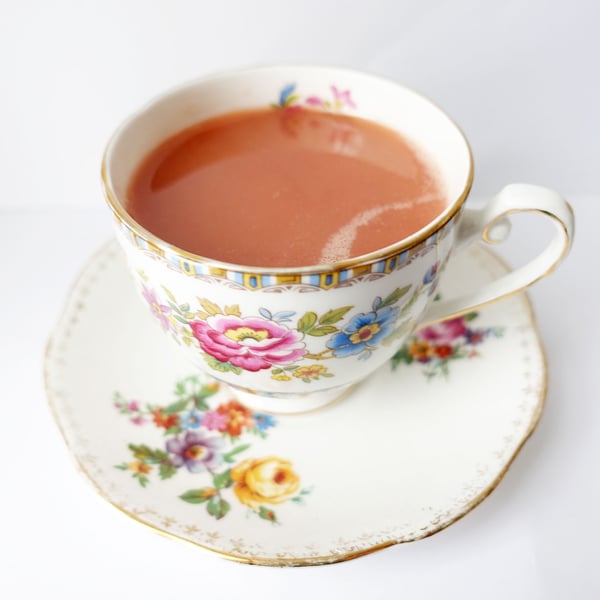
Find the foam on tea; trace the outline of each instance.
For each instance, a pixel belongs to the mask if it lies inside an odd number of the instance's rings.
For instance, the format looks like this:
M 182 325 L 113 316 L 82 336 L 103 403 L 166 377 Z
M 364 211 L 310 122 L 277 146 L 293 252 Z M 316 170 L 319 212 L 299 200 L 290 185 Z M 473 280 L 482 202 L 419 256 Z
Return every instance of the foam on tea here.
M 137 222 L 160 238 L 184 250 L 213 259 L 245 265 L 272 267 L 288 267 L 321 264 L 358 256 L 398 242 L 427 225 L 446 209 L 447 203 L 432 168 L 412 145 L 396 132 L 364 119 L 291 107 L 282 109 L 264 109 L 232 113 L 208 120 L 175 135 L 156 148 L 142 162 L 129 185 L 126 208 Z

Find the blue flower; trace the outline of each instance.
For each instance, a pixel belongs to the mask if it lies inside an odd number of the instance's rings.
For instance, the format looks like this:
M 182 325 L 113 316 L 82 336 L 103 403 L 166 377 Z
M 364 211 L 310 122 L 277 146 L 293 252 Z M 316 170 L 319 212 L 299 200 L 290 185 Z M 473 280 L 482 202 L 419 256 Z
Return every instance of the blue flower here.
M 360 313 L 354 316 L 343 331 L 335 334 L 326 346 L 333 350 L 335 356 L 342 358 L 371 350 L 381 341 L 391 333 L 399 311 L 397 307 L 387 307 L 367 313 Z
M 282 89 L 280 93 L 279 103 L 282 107 L 287 105 L 288 99 L 293 93 L 295 91 L 296 85 L 294 84 L 289 84 Z
M 440 263 L 438 260 L 425 274 L 423 278 L 423 284 L 426 285 L 432 284 L 428 291 L 428 295 L 432 295 L 436 289 L 439 281 L 438 273 L 440 265 Z
M 269 428 L 276 426 L 277 422 L 273 416 L 266 414 L 258 413 L 253 414 L 253 418 L 256 428 L 261 431 L 265 431 Z
M 201 426 L 203 416 L 200 412 L 196 410 L 191 411 L 180 416 L 180 426 L 184 429 L 197 429 Z
M 438 260 L 437 262 L 433 264 L 431 268 L 425 273 L 423 280 L 423 284 L 426 285 L 432 283 L 436 278 L 439 269 L 440 263 Z

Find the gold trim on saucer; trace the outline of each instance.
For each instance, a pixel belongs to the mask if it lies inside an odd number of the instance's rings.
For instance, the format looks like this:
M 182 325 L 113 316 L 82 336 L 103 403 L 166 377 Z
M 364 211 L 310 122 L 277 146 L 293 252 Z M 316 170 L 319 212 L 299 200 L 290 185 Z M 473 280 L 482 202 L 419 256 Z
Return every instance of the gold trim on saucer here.
M 157 525 L 144 518 L 144 514 L 157 514 L 149 509 L 135 511 L 125 508 L 109 497 L 100 484 L 96 481 L 93 461 L 84 461 L 74 449 L 67 434 L 57 407 L 63 394 L 62 390 L 54 390 L 51 380 L 51 362 L 61 357 L 54 355 L 63 351 L 55 337 L 59 326 L 64 325 L 63 336 L 69 338 L 68 330 L 71 324 L 76 322 L 79 312 L 86 306 L 79 293 L 77 298 L 73 297 L 73 292 L 79 289 L 84 293 L 90 292 L 88 286 L 81 286 L 81 280 L 89 267 L 83 269 L 70 290 L 64 311 L 58 320 L 55 332 L 47 343 L 44 360 L 44 382 L 49 408 L 66 445 L 79 468 L 99 495 L 111 505 L 135 521 L 166 537 L 186 542 L 210 553 L 236 562 L 268 566 L 308 566 L 328 564 L 347 561 L 402 543 L 420 540 L 435 534 L 455 523 L 469 513 L 496 489 L 539 422 L 545 402 L 547 391 L 547 363 L 533 309 L 527 295 L 523 296 L 524 305 L 528 318 L 528 323 L 522 327 L 533 333 L 541 361 L 540 386 L 526 391 L 531 395 L 537 395 L 537 401 L 532 411 L 529 425 L 516 447 L 506 458 L 506 463 L 497 476 L 488 486 L 468 502 L 460 512 L 446 522 L 443 522 L 443 515 L 434 516 L 430 524 L 434 526 L 426 531 L 420 529 L 406 537 L 393 539 L 364 548 L 359 548 L 345 552 L 302 557 L 284 556 L 264 557 L 215 549 L 166 529 L 176 522 L 166 516 L 162 521 L 163 525 Z M 112 243 L 101 248 L 92 260 L 96 260 L 106 253 L 108 261 L 116 258 L 114 252 L 110 252 Z M 505 262 L 488 249 L 482 249 L 489 255 L 504 269 L 508 268 Z M 206 532 L 207 537 L 219 538 L 219 532 Z M 94 282 L 96 276 L 90 276 L 90 283 Z M 241 541 L 240 548 L 245 545 Z

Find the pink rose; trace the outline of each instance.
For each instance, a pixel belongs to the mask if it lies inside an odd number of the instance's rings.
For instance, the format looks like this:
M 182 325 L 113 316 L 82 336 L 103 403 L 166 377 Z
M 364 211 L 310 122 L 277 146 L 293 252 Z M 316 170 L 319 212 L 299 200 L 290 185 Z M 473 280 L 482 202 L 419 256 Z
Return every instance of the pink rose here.
M 439 344 L 451 344 L 458 338 L 465 336 L 467 329 L 464 317 L 456 317 L 456 318 L 444 321 L 422 329 L 418 333 L 419 337 L 425 340 Z
M 270 368 L 274 365 L 284 365 L 293 363 L 305 354 L 305 345 L 301 340 L 303 335 L 271 321 L 258 317 L 241 318 L 233 315 L 214 315 L 203 321 L 190 322 L 190 326 L 203 351 L 222 362 L 228 362 L 233 365 L 253 372 Z

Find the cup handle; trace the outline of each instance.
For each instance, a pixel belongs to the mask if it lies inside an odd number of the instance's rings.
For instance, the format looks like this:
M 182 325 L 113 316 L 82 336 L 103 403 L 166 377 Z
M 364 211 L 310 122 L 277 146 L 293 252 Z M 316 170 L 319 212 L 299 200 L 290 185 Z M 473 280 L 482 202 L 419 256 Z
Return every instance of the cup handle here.
M 431 304 L 423 317 L 422 326 L 458 316 L 521 291 L 552 272 L 568 253 L 572 243 L 574 232 L 574 217 L 572 208 L 558 193 L 542 187 L 526 184 L 513 184 L 506 187 L 482 209 L 465 209 L 458 229 L 456 248 L 458 250 L 480 239 L 489 244 L 497 244 L 507 239 L 510 233 L 511 226 L 508 215 L 524 212 L 537 213 L 550 218 L 555 227 L 555 234 L 549 244 L 539 255 L 523 266 L 504 275 L 480 289 L 454 298 L 445 299 Z

